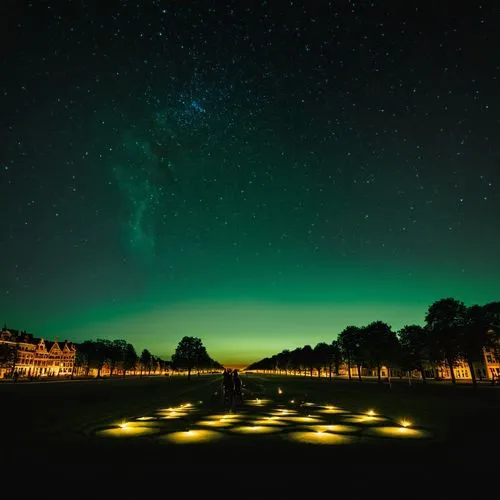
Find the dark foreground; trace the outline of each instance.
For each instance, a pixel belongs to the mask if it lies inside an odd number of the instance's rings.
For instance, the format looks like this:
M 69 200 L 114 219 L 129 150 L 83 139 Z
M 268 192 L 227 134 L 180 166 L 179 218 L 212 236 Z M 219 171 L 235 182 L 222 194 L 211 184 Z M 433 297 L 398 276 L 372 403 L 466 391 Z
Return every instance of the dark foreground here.
M 297 492 L 296 488 L 304 487 L 312 492 L 347 491 L 356 499 L 379 483 L 390 484 L 401 498 L 417 498 L 417 489 L 440 485 L 449 491 L 464 490 L 467 482 L 486 481 L 500 471 L 500 389 L 493 387 L 453 387 L 446 385 L 412 386 L 395 383 L 391 389 L 378 384 L 244 375 L 245 403 L 226 418 L 220 395 L 220 377 L 195 377 L 189 382 L 183 378 L 146 378 L 54 383 L 0 385 L 1 461 L 5 477 L 25 477 L 26 471 L 57 475 L 58 481 L 73 483 L 72 498 L 105 496 L 103 488 L 131 493 L 130 487 L 147 484 L 148 491 L 161 493 L 183 488 L 192 493 L 196 489 L 209 493 L 227 483 L 244 483 L 246 492 L 257 491 L 262 498 L 270 491 Z M 31 488 L 37 489 L 38 499 L 54 495 L 52 489 L 39 491 L 37 482 L 23 481 L 5 484 L 16 485 L 6 498 L 27 498 Z M 400 426 L 404 418 L 412 424 L 406 431 Z

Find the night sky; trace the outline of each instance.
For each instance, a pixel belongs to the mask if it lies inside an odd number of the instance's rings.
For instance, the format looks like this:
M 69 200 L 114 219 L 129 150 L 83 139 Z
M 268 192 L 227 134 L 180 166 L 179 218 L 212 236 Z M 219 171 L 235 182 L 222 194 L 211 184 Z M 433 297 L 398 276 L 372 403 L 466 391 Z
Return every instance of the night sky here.
M 448 295 L 470 304 L 499 300 L 500 106 L 500 32 L 493 2 L 461 2 L 313 1 L 41 1 L 3 0 L 0 7 L 2 54 L 0 61 L 0 314 L 2 323 L 51 339 L 123 338 L 168 359 L 183 335 L 200 336 L 212 357 L 224 363 L 247 363 L 284 349 L 331 340 L 347 325 L 383 320 L 397 330 L 407 323 L 422 323 L 429 304 Z

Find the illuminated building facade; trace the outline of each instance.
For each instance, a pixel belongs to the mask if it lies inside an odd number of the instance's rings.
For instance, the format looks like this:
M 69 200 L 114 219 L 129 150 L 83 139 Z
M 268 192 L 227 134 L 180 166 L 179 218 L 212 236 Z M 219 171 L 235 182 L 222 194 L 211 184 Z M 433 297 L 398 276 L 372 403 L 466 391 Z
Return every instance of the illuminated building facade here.
M 37 377 L 68 376 L 73 373 L 76 351 L 75 345 L 66 341 L 62 342 L 56 341 L 47 341 L 42 338 L 36 338 L 31 334 L 4 327 L 0 333 L 0 346 L 3 346 L 0 364 L 0 377 L 7 377 L 15 375 L 21 377 Z

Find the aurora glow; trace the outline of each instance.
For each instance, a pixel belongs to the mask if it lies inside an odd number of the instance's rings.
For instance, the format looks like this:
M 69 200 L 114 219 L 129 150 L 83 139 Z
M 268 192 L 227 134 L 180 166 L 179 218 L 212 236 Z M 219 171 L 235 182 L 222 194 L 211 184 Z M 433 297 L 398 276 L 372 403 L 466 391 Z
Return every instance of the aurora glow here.
M 153 2 L 140 8 L 129 2 L 84 0 L 69 9 L 40 2 L 15 1 L 15 7 L 0 6 L 0 18 L 9 19 L 2 34 L 14 50 L 4 53 L 1 90 L 0 186 L 1 216 L 0 319 L 9 326 L 52 339 L 123 338 L 168 360 L 184 334 L 201 337 L 211 356 L 224 364 L 246 364 L 283 349 L 332 340 L 347 325 L 383 320 L 397 330 L 407 323 L 423 324 L 426 308 L 436 299 L 451 296 L 470 304 L 498 300 L 500 234 L 494 214 L 500 200 L 498 65 L 493 64 L 500 33 L 478 5 L 460 6 L 454 1 L 452 16 L 443 1 L 431 8 L 402 5 L 386 12 L 376 1 L 312 6 L 313 2 L 259 2 L 248 12 L 242 3 L 210 10 L 204 2 Z

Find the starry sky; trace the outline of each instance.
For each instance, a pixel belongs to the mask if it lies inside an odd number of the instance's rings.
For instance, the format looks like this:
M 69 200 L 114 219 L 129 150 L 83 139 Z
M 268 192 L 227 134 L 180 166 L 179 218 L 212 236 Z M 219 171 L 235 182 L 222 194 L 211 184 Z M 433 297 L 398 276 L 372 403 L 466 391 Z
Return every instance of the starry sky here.
M 2 47 L 0 90 L 0 319 L 9 326 L 52 339 L 122 338 L 169 359 L 182 335 L 200 336 L 212 357 L 226 364 L 246 364 L 281 350 L 334 339 L 345 326 L 383 320 L 397 330 L 407 323 L 423 323 L 427 306 L 449 295 L 470 304 L 499 300 L 500 106 L 500 37 L 493 2 L 337 1 L 87 1 L 3 0 L 0 7 Z

